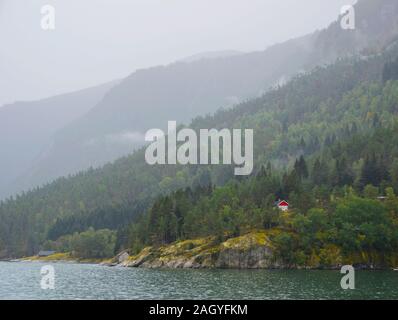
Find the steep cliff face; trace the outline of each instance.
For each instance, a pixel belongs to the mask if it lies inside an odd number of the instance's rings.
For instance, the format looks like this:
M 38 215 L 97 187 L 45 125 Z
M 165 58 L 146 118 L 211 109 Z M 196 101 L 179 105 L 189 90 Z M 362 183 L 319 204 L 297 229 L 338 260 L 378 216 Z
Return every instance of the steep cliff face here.
M 260 231 L 250 233 L 241 237 L 233 238 L 221 243 L 217 243 L 215 238 L 207 238 L 178 242 L 171 245 L 158 248 L 148 247 L 141 251 L 138 255 L 125 257 L 124 261 L 118 261 L 120 266 L 131 267 L 158 268 L 222 268 L 245 269 L 280 268 L 282 265 L 275 260 L 273 253 L 273 247 L 268 237 L 275 231 Z

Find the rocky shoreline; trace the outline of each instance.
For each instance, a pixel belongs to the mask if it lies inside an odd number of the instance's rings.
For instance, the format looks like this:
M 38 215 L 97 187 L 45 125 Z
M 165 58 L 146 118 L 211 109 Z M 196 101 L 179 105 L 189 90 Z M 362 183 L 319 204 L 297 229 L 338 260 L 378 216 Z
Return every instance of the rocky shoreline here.
M 274 229 L 268 230 L 254 231 L 243 236 L 231 238 L 221 243 L 217 241 L 215 237 L 210 237 L 192 240 L 179 241 L 172 244 L 159 247 L 147 247 L 137 254 L 133 255 L 128 251 L 124 251 L 120 253 L 114 258 L 105 260 L 97 259 L 77 259 L 69 253 L 58 253 L 54 255 L 46 257 L 31 257 L 15 260 L 17 262 L 39 262 L 62 263 L 78 263 L 97 264 L 112 267 L 154 268 L 175 269 L 289 269 L 324 269 L 333 270 L 340 269 L 343 264 L 352 264 L 358 269 L 374 270 L 379 269 L 390 269 L 362 263 L 360 257 L 357 259 L 353 257 L 347 260 L 325 266 L 319 264 L 315 264 L 310 266 L 294 266 L 286 265 L 275 257 L 275 249 L 270 239 L 280 231 Z
M 289 267 L 275 259 L 272 244 L 269 239 L 270 234 L 274 231 L 262 231 L 260 232 L 253 232 L 243 236 L 229 239 L 221 243 L 217 243 L 213 237 L 182 241 L 166 246 L 157 248 L 151 247 L 146 248 L 136 255 L 131 255 L 126 251 L 119 254 L 111 263 L 105 265 L 126 267 L 145 268 L 162 268 L 173 269 L 177 268 L 192 269 L 286 269 Z
M 317 270 L 338 270 L 344 265 L 354 265 L 357 270 L 398 270 L 390 267 L 384 267 L 363 262 L 363 253 L 359 253 L 357 257 L 347 257 L 335 263 L 332 262 L 327 265 L 316 264 L 305 266 L 287 265 L 276 258 L 274 245 L 270 239 L 280 231 L 276 229 L 253 232 L 239 237 L 229 239 L 221 243 L 217 243 L 214 237 L 182 241 L 161 247 L 148 247 L 144 249 L 137 255 L 131 255 L 126 251 L 122 252 L 109 262 L 103 263 L 103 265 L 125 267 L 143 268 L 186 269 L 294 269 Z
M 26 258 L 16 259 L 11 259 L 5 260 L 3 261 L 10 262 L 40 262 L 57 263 L 80 264 L 103 264 L 108 263 L 112 260 L 108 259 L 107 260 L 101 259 L 80 259 L 73 256 L 72 254 L 68 253 L 55 253 L 55 254 L 43 257 L 38 256 L 24 257 Z
M 218 245 L 214 244 L 211 239 L 191 240 L 180 242 L 169 246 L 158 248 L 148 247 L 135 256 L 131 256 L 126 253 L 118 256 L 117 265 L 125 267 L 160 268 L 192 268 L 196 269 L 203 268 L 214 268 L 251 269 L 263 269 L 280 268 L 281 264 L 273 260 L 273 255 L 272 248 L 266 245 L 266 237 L 262 234 L 252 234 L 247 236 L 228 240 Z

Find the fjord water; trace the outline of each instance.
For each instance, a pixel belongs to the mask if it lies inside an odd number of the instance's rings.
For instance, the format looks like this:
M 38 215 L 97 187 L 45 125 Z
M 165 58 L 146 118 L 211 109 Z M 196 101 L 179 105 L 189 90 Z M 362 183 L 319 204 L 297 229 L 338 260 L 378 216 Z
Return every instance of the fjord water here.
M 84 264 L 65 264 L 61 263 L 53 264 L 55 271 L 55 290 L 43 290 L 40 285 L 41 277 L 40 271 L 45 264 L 41 263 L 19 262 L 0 262 L 0 299 L 398 299 L 398 272 L 388 271 L 356 271 L 356 289 L 347 291 L 341 289 L 340 282 L 342 275 L 337 271 L 305 271 L 301 270 L 283 271 L 255 270 L 158 270 L 112 267 Z

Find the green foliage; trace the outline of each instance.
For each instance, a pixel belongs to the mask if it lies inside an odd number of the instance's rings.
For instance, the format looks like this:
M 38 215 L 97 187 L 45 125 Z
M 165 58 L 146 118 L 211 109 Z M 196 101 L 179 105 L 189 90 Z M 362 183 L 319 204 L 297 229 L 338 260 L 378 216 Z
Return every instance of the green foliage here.
M 117 232 L 106 229 L 96 230 L 90 228 L 83 232 L 61 237 L 56 241 L 50 241 L 46 243 L 46 247 L 53 249 L 59 252 L 72 252 L 74 257 L 86 259 L 94 259 L 109 258 L 115 255 L 116 233 Z
M 279 259 L 289 266 L 295 265 L 296 261 L 296 240 L 291 234 L 284 232 L 275 237 L 273 240 L 276 246 L 275 259 Z M 299 253 L 299 257 L 301 256 L 302 259 L 301 253 Z
M 375 200 L 353 197 L 343 201 L 337 206 L 335 214 L 334 223 L 338 231 L 336 241 L 347 252 L 369 252 L 376 251 L 382 253 L 391 253 L 397 244 L 397 230 L 387 212 L 386 208 L 379 202 Z
M 367 185 L 364 189 L 363 193 L 366 198 L 375 199 L 379 196 L 379 188 L 375 187 L 372 185 Z

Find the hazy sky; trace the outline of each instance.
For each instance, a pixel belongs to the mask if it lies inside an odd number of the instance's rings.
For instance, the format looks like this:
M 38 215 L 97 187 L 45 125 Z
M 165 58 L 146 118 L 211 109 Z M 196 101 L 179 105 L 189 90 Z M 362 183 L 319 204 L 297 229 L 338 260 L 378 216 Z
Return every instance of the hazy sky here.
M 138 68 L 169 63 L 188 56 L 207 51 L 230 50 L 249 51 L 265 49 L 269 45 L 312 32 L 326 26 L 337 17 L 343 5 L 355 3 L 356 0 L 151 0 L 0 0 L 0 105 L 17 100 L 25 100 L 36 99 L 79 89 L 126 76 Z M 52 4 L 56 10 L 56 29 L 52 31 L 43 31 L 40 26 L 41 16 L 40 9 L 45 4 Z

